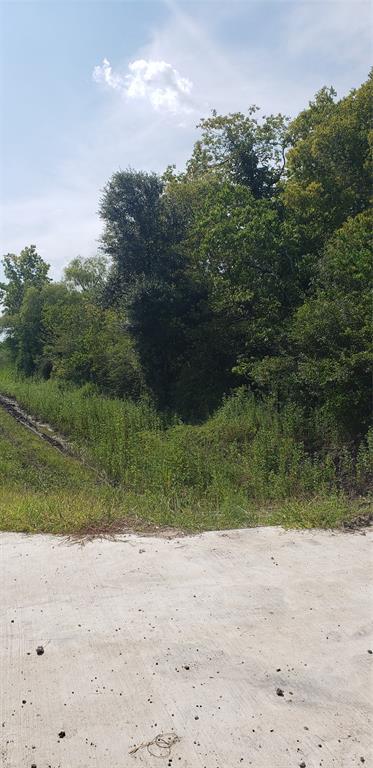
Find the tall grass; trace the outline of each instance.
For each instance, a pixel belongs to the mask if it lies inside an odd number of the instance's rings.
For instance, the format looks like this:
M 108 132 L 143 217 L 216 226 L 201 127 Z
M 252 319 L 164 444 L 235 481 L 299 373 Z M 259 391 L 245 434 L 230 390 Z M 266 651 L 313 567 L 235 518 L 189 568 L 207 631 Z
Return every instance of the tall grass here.
M 292 406 L 279 413 L 268 403 L 259 403 L 242 390 L 227 400 L 215 414 L 201 426 L 193 426 L 177 423 L 165 423 L 148 402 L 134 403 L 128 400 L 111 399 L 100 396 L 87 387 L 79 388 L 49 381 L 16 378 L 12 370 L 3 368 L 0 372 L 0 391 L 13 396 L 33 415 L 49 422 L 75 444 L 76 448 L 129 494 L 153 501 L 167 510 L 168 523 L 174 513 L 179 517 L 184 507 L 208 510 L 209 514 L 218 517 L 227 508 L 245 511 L 254 504 L 265 504 L 292 499 L 310 499 L 340 493 L 341 482 L 334 456 L 326 451 L 316 456 L 306 451 L 300 435 L 305 427 L 302 413 Z M 357 459 L 347 452 L 344 463 L 347 468 L 350 486 L 362 487 L 367 481 L 372 454 L 371 443 L 370 452 L 366 445 L 361 446 Z

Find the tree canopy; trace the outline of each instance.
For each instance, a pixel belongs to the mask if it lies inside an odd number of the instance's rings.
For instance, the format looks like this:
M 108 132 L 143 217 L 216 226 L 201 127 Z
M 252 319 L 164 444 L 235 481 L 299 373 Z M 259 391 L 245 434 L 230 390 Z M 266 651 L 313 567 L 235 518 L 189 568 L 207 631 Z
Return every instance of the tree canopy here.
M 371 221 L 372 75 L 363 85 L 339 100 L 333 88 L 323 87 L 300 114 L 292 120 L 280 114 L 261 117 L 257 107 L 223 116 L 214 111 L 199 123 L 200 134 L 183 173 L 170 166 L 162 176 L 130 169 L 115 172 L 102 191 L 100 213 L 104 227 L 99 253 L 88 259 L 74 258 L 66 268 L 61 283 L 50 283 L 47 266 L 33 245 L 3 258 L 5 281 L 0 287 L 3 310 L 2 323 L 14 360 L 21 371 L 92 385 L 113 396 L 150 397 L 161 408 L 195 422 L 205 417 L 236 387 L 245 386 L 258 397 L 272 397 L 280 409 L 291 403 L 328 424 L 345 439 L 353 440 L 368 430 L 370 413 L 371 327 L 369 287 L 371 283 Z

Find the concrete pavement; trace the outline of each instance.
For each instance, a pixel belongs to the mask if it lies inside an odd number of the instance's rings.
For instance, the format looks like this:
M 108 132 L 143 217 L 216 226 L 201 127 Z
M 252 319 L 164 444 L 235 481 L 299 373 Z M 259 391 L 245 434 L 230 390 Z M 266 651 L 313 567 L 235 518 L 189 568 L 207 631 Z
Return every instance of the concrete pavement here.
M 372 765 L 372 679 L 373 659 L 371 578 L 373 533 L 285 532 L 277 527 L 212 533 L 170 540 L 129 535 L 118 541 L 95 541 L 82 548 L 54 537 L 0 533 L 1 618 L 0 623 L 1 721 L 0 756 L 2 768 L 120 768 L 164 766 L 175 768 L 317 768 L 349 768 Z M 37 656 L 36 647 L 43 646 L 44 654 Z

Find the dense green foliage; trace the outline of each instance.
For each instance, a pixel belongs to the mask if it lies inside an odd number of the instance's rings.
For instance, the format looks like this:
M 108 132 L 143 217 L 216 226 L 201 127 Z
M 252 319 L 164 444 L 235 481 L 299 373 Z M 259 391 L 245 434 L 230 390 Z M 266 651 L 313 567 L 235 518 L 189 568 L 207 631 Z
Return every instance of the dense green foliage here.
M 70 460 L 64 459 L 18 426 L 12 426 L 10 417 L 0 412 L 0 526 L 21 530 L 45 530 L 70 532 L 94 523 L 103 525 L 116 519 L 138 528 L 144 520 L 149 524 L 178 526 L 188 530 L 274 524 L 297 527 L 334 526 L 349 519 L 365 506 L 363 500 L 350 501 L 349 488 L 365 490 L 372 456 L 373 444 L 363 444 L 355 457 L 346 450 L 340 454 L 338 467 L 332 450 L 315 457 L 308 456 L 299 436 L 306 428 L 300 411 L 290 406 L 281 414 L 268 404 L 259 404 L 241 389 L 201 426 L 164 422 L 149 403 L 107 398 L 93 394 L 87 388 L 47 381 L 14 378 L 14 373 L 3 366 L 0 377 L 0 390 L 14 396 L 31 412 L 55 425 L 67 436 L 84 463 L 98 467 L 114 482 L 114 487 L 102 484 L 97 476 Z
M 4 259 L 6 282 L 0 286 L 6 344 L 19 373 L 52 380 L 36 389 L 28 385 L 27 405 L 83 442 L 112 478 L 135 490 L 145 477 L 147 488 L 176 488 L 177 506 L 185 494 L 196 502 L 203 487 L 208 503 L 224 505 L 226 482 L 229 499 L 237 488 L 237 504 L 244 506 L 248 499 L 285 498 L 341 488 L 344 483 L 359 490 L 369 479 L 359 469 L 369 427 L 372 350 L 369 287 L 371 283 L 371 155 L 372 79 L 338 102 L 334 90 L 324 88 L 292 122 L 280 114 L 259 119 L 257 109 L 225 116 L 214 113 L 200 123 L 201 135 L 183 174 L 168 167 L 163 177 L 131 170 L 116 172 L 104 189 L 99 210 L 105 226 L 98 257 L 72 260 L 59 284 L 48 281 L 48 268 L 32 246 Z M 237 417 L 222 418 L 229 408 L 237 409 Z M 38 396 L 52 405 L 39 408 Z M 70 385 L 83 385 L 80 395 Z M 78 396 L 81 415 L 73 404 Z

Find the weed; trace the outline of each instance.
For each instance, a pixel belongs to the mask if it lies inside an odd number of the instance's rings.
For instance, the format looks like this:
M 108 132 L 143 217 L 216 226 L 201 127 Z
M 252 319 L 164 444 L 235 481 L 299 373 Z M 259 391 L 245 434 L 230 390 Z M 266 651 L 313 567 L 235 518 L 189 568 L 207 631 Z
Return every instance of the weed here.
M 350 518 L 359 507 L 358 501 L 351 502 L 343 490 L 348 485 L 364 488 L 371 468 L 371 443 L 361 446 L 356 458 L 344 448 L 340 478 L 332 454 L 311 455 L 300 440 L 302 415 L 292 408 L 279 414 L 269 403 L 259 403 L 242 391 L 227 400 L 207 422 L 199 426 L 164 422 L 149 403 L 105 398 L 92 391 L 49 381 L 16 378 L 12 370 L 3 368 L 0 372 L 0 388 L 3 393 L 14 396 L 30 413 L 51 423 L 72 442 L 78 455 L 87 459 L 109 478 L 117 487 L 107 486 L 77 460 L 63 456 L 15 423 L 8 414 L 1 413 L 0 424 L 0 512 L 2 529 L 60 532 L 71 532 L 98 521 L 127 520 L 179 527 L 186 530 L 199 530 L 267 524 L 297 527 L 332 527 Z

